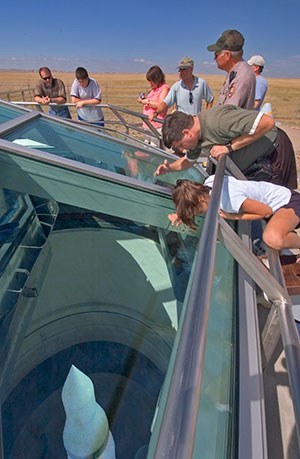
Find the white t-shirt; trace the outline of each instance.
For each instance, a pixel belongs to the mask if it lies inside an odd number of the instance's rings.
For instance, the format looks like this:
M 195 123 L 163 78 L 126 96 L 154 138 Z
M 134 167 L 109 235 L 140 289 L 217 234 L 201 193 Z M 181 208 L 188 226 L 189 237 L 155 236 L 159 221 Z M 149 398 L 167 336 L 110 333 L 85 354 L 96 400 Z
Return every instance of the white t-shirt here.
M 82 99 L 97 99 L 101 102 L 101 90 L 97 82 L 93 78 L 89 78 L 89 82 L 86 87 L 82 87 L 79 83 L 77 79 L 75 79 L 72 85 L 71 90 L 71 96 L 73 96 Z M 92 106 L 88 107 L 84 106 L 84 107 L 77 109 L 78 115 L 84 120 L 91 123 L 95 122 L 104 121 L 104 116 L 101 107 L 97 106 Z
M 238 180 L 231 176 L 224 176 L 221 198 L 221 204 L 220 206 L 223 211 L 230 213 L 238 213 L 243 203 L 247 198 L 252 199 L 265 204 L 271 207 L 273 212 L 274 212 L 289 202 L 291 197 L 291 191 L 285 187 L 262 181 L 260 182 L 244 180 Z M 215 176 L 211 175 L 205 180 L 204 184 L 212 188 Z

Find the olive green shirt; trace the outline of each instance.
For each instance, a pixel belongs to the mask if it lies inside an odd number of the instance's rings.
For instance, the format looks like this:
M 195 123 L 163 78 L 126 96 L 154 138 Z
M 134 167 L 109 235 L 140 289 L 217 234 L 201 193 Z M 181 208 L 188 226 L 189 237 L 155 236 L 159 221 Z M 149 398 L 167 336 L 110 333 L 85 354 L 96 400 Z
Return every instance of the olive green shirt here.
M 193 150 L 189 150 L 186 155 L 186 158 L 191 161 L 196 160 L 200 155 L 209 157 L 211 148 L 215 145 L 225 145 L 237 138 L 243 135 L 254 134 L 262 115 L 263 114 L 253 110 L 245 110 L 233 105 L 226 105 L 222 106 L 217 106 L 204 112 L 198 114 L 201 130 L 201 135 L 197 147 Z M 276 147 L 277 128 L 275 127 L 260 138 L 251 144 L 229 154 L 230 157 L 242 172 L 246 169 L 258 159 L 273 152 Z

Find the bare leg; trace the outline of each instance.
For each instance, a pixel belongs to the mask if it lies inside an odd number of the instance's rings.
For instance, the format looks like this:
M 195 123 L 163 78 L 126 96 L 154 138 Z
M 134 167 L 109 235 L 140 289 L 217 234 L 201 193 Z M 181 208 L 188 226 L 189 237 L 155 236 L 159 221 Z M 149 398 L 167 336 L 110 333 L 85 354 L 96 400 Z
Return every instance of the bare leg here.
M 282 208 L 275 212 L 275 213 L 267 224 L 264 231 L 263 235 L 263 239 L 266 244 L 271 247 L 275 249 L 280 250 L 285 248 L 289 248 L 300 249 L 300 238 L 294 230 L 299 223 L 299 218 L 295 214 L 293 209 Z

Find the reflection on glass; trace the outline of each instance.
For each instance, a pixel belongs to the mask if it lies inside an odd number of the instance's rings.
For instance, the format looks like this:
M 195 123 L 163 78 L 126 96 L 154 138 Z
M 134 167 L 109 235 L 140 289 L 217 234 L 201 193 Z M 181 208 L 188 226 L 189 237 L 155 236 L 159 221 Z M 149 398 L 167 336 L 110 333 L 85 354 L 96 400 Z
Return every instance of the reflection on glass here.
M 17 117 L 22 116 L 24 113 L 25 112 L 21 109 L 16 107 L 3 105 L 0 104 L 0 126 L 1 124 L 14 119 Z
M 186 171 L 177 172 L 157 177 L 153 175 L 157 167 L 165 159 L 153 149 L 145 147 L 144 151 L 141 147 L 137 148 L 123 141 L 114 139 L 102 133 L 92 133 L 81 130 L 73 126 L 67 126 L 59 123 L 55 120 L 51 121 L 40 118 L 24 125 L 19 126 L 15 129 L 4 136 L 5 139 L 11 141 L 15 144 L 37 149 L 52 154 L 123 175 L 136 178 L 143 181 L 161 184 L 174 184 L 179 177 L 203 182 L 203 177 L 197 169 L 193 168 Z
M 116 445 L 116 457 L 127 459 L 134 456 L 150 439 L 152 422 L 159 393 L 168 364 L 193 261 L 197 240 L 192 245 L 194 250 L 180 234 L 161 230 L 155 227 L 71 206 L 60 204 L 54 227 L 36 253 L 34 266 L 28 264 L 28 277 L 44 276 L 36 297 L 34 312 L 14 364 L 14 370 L 10 376 L 2 412 L 5 457 L 16 458 L 20 450 L 24 450 L 24 459 L 38 459 L 44 454 L 64 454 L 61 435 L 64 423 L 64 410 L 59 403 L 60 391 L 71 365 L 75 365 L 92 378 L 99 402 L 107 414 Z M 11 243 L 19 250 L 25 250 L 24 255 L 18 257 L 23 267 L 29 254 L 22 241 L 16 237 Z M 17 292 L 10 307 L 11 314 L 19 308 L 22 292 Z M 39 199 L 34 196 L 30 209 L 32 226 L 35 220 L 35 211 L 39 206 Z M 42 246 L 51 248 L 50 258 L 42 259 Z M 52 423 L 46 423 L 49 413 L 53 413 Z M 21 286 L 22 291 L 29 289 L 28 281 Z M 0 327 L 9 328 L 4 319 Z M 34 232 L 30 223 L 26 231 Z M 24 447 L 28 442 L 31 446 L 29 451 Z M 11 274 L 10 268 L 6 273 L 7 279 Z M 33 298 L 28 298 L 28 307 Z
M 203 181 L 202 176 L 196 169 L 155 177 L 153 172 L 165 157 L 150 148 L 103 134 L 92 133 L 56 120 L 41 117 L 16 126 L 4 136 L 16 149 L 28 148 L 69 159 L 137 179 L 126 186 L 116 174 L 111 180 L 92 177 L 60 168 L 35 160 L 17 161 L 2 148 L 1 155 L 11 174 L 18 174 L 18 181 L 11 177 L 8 188 L 0 191 L 0 368 L 2 431 L 4 459 L 23 459 L 65 457 L 62 435 L 65 418 L 61 397 L 62 388 L 71 366 L 75 365 L 91 379 L 95 388 L 96 399 L 106 412 L 114 439 L 117 459 L 140 459 L 146 456 L 150 439 L 155 437 L 156 419 L 164 408 L 165 399 L 161 398 L 162 388 L 168 385 L 167 370 L 172 371 L 174 339 L 179 338 L 190 286 L 193 281 L 193 265 L 198 243 L 198 234 L 185 233 L 183 229 L 171 229 L 164 221 L 172 204 L 169 195 L 150 193 L 138 180 L 167 186 L 176 182 L 178 176 Z M 233 261 L 224 248 L 218 243 L 208 334 L 202 396 L 198 423 L 196 457 L 227 457 L 231 425 L 233 378 Z M 0 104 L 0 118 L 12 119 L 25 112 L 15 109 L 4 109 Z M 59 191 L 53 199 L 53 181 Z

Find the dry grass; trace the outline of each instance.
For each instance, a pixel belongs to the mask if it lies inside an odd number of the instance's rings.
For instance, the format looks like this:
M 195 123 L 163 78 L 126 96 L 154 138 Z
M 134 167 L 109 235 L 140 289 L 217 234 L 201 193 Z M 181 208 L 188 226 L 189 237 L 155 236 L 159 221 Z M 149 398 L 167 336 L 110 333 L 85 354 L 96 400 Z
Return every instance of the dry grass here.
M 91 74 L 92 77 L 96 78 L 102 89 L 103 103 L 118 105 L 139 112 L 141 111 L 141 106 L 136 102 L 137 94 L 141 91 L 147 92 L 149 87 L 144 74 Z M 266 99 L 265 101 L 271 103 L 276 120 L 288 125 L 300 127 L 300 79 L 288 79 L 268 78 L 269 87 Z M 9 93 L 12 100 L 24 100 L 29 101 L 33 100 L 32 91 L 38 79 L 38 73 L 27 71 L 12 71 L 0 70 L 0 97 L 6 100 Z M 216 98 L 224 79 L 225 74 L 216 76 L 210 75 L 205 75 L 204 77 L 210 86 Z M 71 85 L 74 79 L 74 72 L 64 72 L 54 71 L 54 76 L 61 78 L 65 83 L 69 94 Z M 172 84 L 178 79 L 176 74 L 166 75 L 167 84 Z

